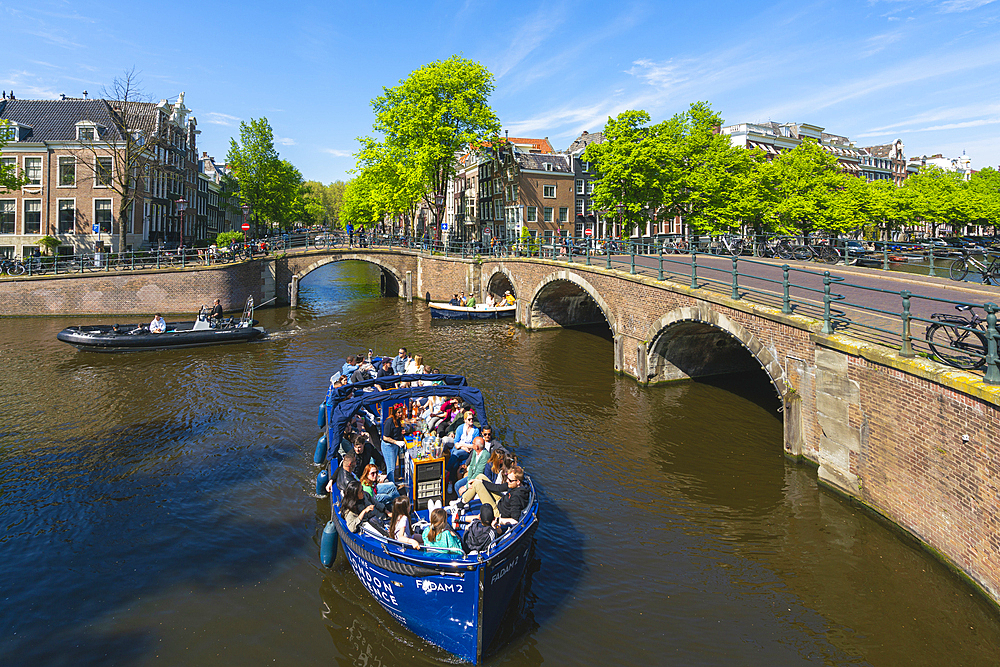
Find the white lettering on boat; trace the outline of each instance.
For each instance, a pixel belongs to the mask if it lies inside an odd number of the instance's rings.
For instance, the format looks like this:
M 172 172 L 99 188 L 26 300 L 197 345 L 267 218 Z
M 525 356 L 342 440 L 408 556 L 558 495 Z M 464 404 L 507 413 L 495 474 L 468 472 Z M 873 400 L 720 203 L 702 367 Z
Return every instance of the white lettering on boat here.
M 520 556 L 517 556 L 510 562 L 498 572 L 493 575 L 491 579 L 491 584 L 495 583 L 502 578 L 516 565 L 519 560 Z
M 391 584 L 391 580 L 387 581 L 378 573 L 371 570 L 368 564 L 349 549 L 346 550 L 353 567 L 359 578 L 372 595 L 381 602 L 395 606 L 398 606 Z
M 435 592 L 445 592 L 462 594 L 464 590 L 463 583 L 449 583 L 437 582 L 427 579 L 416 579 L 416 587 L 426 593 Z

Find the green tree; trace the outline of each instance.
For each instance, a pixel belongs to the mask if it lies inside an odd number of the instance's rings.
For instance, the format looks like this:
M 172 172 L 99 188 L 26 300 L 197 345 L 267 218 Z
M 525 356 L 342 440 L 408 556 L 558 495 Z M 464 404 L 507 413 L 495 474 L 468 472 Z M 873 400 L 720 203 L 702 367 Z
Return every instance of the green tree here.
M 973 174 L 965 187 L 974 199 L 974 207 L 970 217 L 976 224 L 993 226 L 995 232 L 1000 223 L 1000 172 L 990 166 Z
M 911 219 L 931 227 L 931 235 L 936 236 L 938 227 L 943 224 L 951 224 L 965 221 L 961 205 L 962 189 L 965 184 L 959 172 L 949 172 L 934 166 L 923 166 L 918 173 L 906 179 L 900 195 L 909 211 Z
M 773 216 L 777 231 L 788 234 L 806 234 L 816 231 L 842 233 L 858 226 L 856 219 L 845 214 L 845 201 L 843 193 L 849 186 L 847 179 L 851 178 L 841 171 L 836 157 L 823 149 L 812 139 L 806 139 L 794 149 L 781 154 L 772 162 L 775 197 Z
M 419 183 L 423 199 L 441 221 L 447 185 L 455 175 L 455 154 L 471 145 L 477 145 L 499 134 L 500 123 L 487 101 L 494 88 L 494 77 L 482 64 L 456 56 L 433 62 L 414 71 L 396 87 L 383 88 L 384 93 L 371 103 L 376 116 L 374 130 L 382 135 L 385 155 L 411 173 L 403 180 Z
M 241 123 L 239 141 L 231 139 L 227 160 L 239 185 L 239 196 L 241 203 L 250 207 L 257 233 L 261 231 L 262 224 L 273 223 L 284 229 L 305 216 L 304 203 L 300 194 L 303 180 L 300 172 L 288 162 L 279 158 L 278 152 L 274 147 L 273 132 L 266 117 Z

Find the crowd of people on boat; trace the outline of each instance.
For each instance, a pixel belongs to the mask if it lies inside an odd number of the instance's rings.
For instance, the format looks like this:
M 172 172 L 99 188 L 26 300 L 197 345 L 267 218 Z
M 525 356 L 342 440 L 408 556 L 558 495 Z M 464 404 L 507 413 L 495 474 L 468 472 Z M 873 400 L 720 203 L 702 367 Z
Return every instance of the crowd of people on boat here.
M 481 551 L 517 522 L 532 498 L 516 455 L 495 441 L 493 429 L 479 422 L 474 407 L 453 396 L 416 397 L 384 408 L 381 418 L 363 408 L 345 424 L 339 443 L 329 443 L 339 461 L 326 488 L 330 493 L 335 483 L 341 496 L 340 510 L 349 530 L 359 533 L 367 522 L 392 539 L 412 548 L 427 548 L 456 555 Z M 440 443 L 445 464 L 448 496 L 455 496 L 447 506 L 431 500 L 427 521 L 417 519 L 403 475 L 398 474 L 407 457 L 406 437 L 422 438 L 430 435 Z M 378 378 L 403 375 L 436 375 L 438 371 L 425 364 L 422 355 L 412 355 L 402 346 L 395 357 L 375 357 L 372 351 L 348 356 L 339 372 L 330 378 L 334 389 L 367 381 L 358 391 L 380 391 L 398 387 L 440 385 L 440 380 L 401 382 L 395 380 L 379 383 Z M 478 516 L 472 518 L 470 508 L 477 498 L 481 504 Z M 464 525 L 461 536 L 455 531 Z
M 486 308 L 491 308 L 507 306 L 513 306 L 516 300 L 509 290 L 503 295 L 495 295 L 492 293 L 488 293 L 484 304 Z M 459 293 L 455 293 L 452 298 L 448 303 L 452 306 L 474 308 L 478 305 L 474 294 L 470 293 L 467 297 L 465 291 Z

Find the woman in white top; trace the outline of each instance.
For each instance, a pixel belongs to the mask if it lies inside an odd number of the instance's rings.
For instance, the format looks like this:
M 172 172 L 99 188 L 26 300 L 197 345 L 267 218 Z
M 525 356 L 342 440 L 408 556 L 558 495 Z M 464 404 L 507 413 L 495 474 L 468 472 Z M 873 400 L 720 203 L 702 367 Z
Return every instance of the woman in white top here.
M 420 548 L 422 539 L 422 535 L 419 533 L 413 534 L 410 522 L 410 503 L 408 498 L 404 496 L 399 496 L 393 503 L 390 521 L 393 539 L 408 545 L 414 548 Z
M 422 372 L 423 364 L 423 359 L 422 355 L 415 355 L 412 359 L 407 362 L 405 369 L 405 374 L 417 374 Z

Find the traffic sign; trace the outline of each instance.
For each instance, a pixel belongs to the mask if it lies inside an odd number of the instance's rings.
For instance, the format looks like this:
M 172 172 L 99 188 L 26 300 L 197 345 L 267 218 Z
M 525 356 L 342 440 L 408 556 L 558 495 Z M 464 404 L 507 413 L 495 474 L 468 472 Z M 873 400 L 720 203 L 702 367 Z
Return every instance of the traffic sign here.
M 241 227 L 242 230 L 245 231 L 249 231 L 250 229 L 250 224 L 248 223 L 243 223 Z
M 584 235 L 590 238 L 593 234 L 593 229 L 591 228 L 586 228 L 584 231 Z
M 446 222 L 442 222 L 441 225 L 441 230 L 443 231 L 447 231 L 448 229 L 448 223 Z
M 100 224 L 95 222 L 92 226 L 92 230 L 94 234 L 99 234 L 100 232 Z
M 484 227 L 482 232 L 484 237 L 485 238 L 489 238 L 491 235 L 491 231 L 489 227 Z

